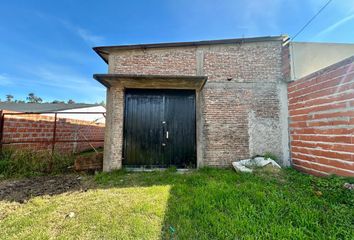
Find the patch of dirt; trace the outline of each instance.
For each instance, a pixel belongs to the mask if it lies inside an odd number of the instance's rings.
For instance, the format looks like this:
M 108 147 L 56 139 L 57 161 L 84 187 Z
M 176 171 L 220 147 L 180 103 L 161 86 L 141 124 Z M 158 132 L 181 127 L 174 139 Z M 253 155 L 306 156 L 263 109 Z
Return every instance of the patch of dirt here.
M 44 176 L 18 180 L 10 180 L 0 181 L 0 200 L 15 201 L 20 203 L 24 203 L 28 200 L 33 197 L 45 195 L 55 195 L 67 192 L 78 191 L 86 191 L 90 186 L 90 182 L 84 181 L 82 176 L 76 175 L 61 175 L 59 176 Z

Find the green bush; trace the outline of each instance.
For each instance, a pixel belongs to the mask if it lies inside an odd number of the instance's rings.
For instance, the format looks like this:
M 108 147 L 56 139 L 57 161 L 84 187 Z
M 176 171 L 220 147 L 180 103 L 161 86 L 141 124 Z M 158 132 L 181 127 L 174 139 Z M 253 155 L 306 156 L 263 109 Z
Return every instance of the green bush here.
M 177 167 L 175 166 L 171 166 L 167 168 L 167 171 L 172 173 L 173 172 L 177 172 Z
M 64 173 L 70 170 L 68 167 L 73 165 L 74 161 L 74 156 L 66 154 L 54 153 L 52 157 L 49 151 L 22 150 L 4 149 L 0 156 L 0 175 L 4 177 L 36 176 L 36 175 Z
M 266 152 L 264 155 L 264 156 L 265 159 L 269 158 L 277 162 L 278 160 L 277 156 L 274 154 L 270 152 Z

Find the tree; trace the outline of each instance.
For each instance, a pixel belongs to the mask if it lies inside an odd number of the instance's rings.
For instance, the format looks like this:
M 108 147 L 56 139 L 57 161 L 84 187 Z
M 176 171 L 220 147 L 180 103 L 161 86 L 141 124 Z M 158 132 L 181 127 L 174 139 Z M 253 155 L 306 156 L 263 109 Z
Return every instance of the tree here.
M 13 102 L 14 96 L 9 94 L 7 95 L 6 96 L 6 101 L 9 102 Z
M 33 93 L 29 93 L 27 98 L 26 98 L 29 104 L 30 103 L 41 103 L 43 100 L 39 97 L 37 96 Z
M 106 105 L 105 101 L 102 100 L 99 104 L 104 107 L 106 107 Z
M 67 103 L 70 104 L 75 104 L 75 101 L 71 99 L 69 99 Z
M 50 102 L 54 104 L 65 103 L 64 101 L 57 100 L 53 100 L 55 101 Z

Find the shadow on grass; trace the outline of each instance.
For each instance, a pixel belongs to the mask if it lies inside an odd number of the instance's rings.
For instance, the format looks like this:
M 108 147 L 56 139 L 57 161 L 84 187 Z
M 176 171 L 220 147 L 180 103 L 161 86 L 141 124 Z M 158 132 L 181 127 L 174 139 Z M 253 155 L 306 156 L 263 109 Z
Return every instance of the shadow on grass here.
M 182 174 L 174 172 L 132 173 L 121 171 L 108 174 L 103 173 L 96 177 L 96 181 L 104 186 L 129 187 L 163 185 L 171 185 L 170 192 L 161 233 L 161 239 L 267 239 L 271 238 L 276 239 L 306 238 L 327 239 L 347 239 L 354 234 L 352 226 L 354 201 L 353 191 L 348 191 L 342 187 L 345 180 L 337 177 L 322 179 L 302 174 L 290 169 L 286 169 L 278 173 L 266 173 L 261 171 L 254 174 L 239 174 L 230 169 L 218 169 L 207 168 Z

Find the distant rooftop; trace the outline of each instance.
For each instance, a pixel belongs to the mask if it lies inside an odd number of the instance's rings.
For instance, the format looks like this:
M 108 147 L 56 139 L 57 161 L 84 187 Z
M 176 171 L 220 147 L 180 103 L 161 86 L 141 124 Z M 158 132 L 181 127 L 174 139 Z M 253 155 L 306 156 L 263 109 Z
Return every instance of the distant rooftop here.
M 38 113 L 45 112 L 58 112 L 66 110 L 84 108 L 90 107 L 101 106 L 100 104 L 78 104 L 52 103 L 24 103 L 4 102 L 0 102 L 0 110 L 5 110 L 19 112 L 34 112 Z

